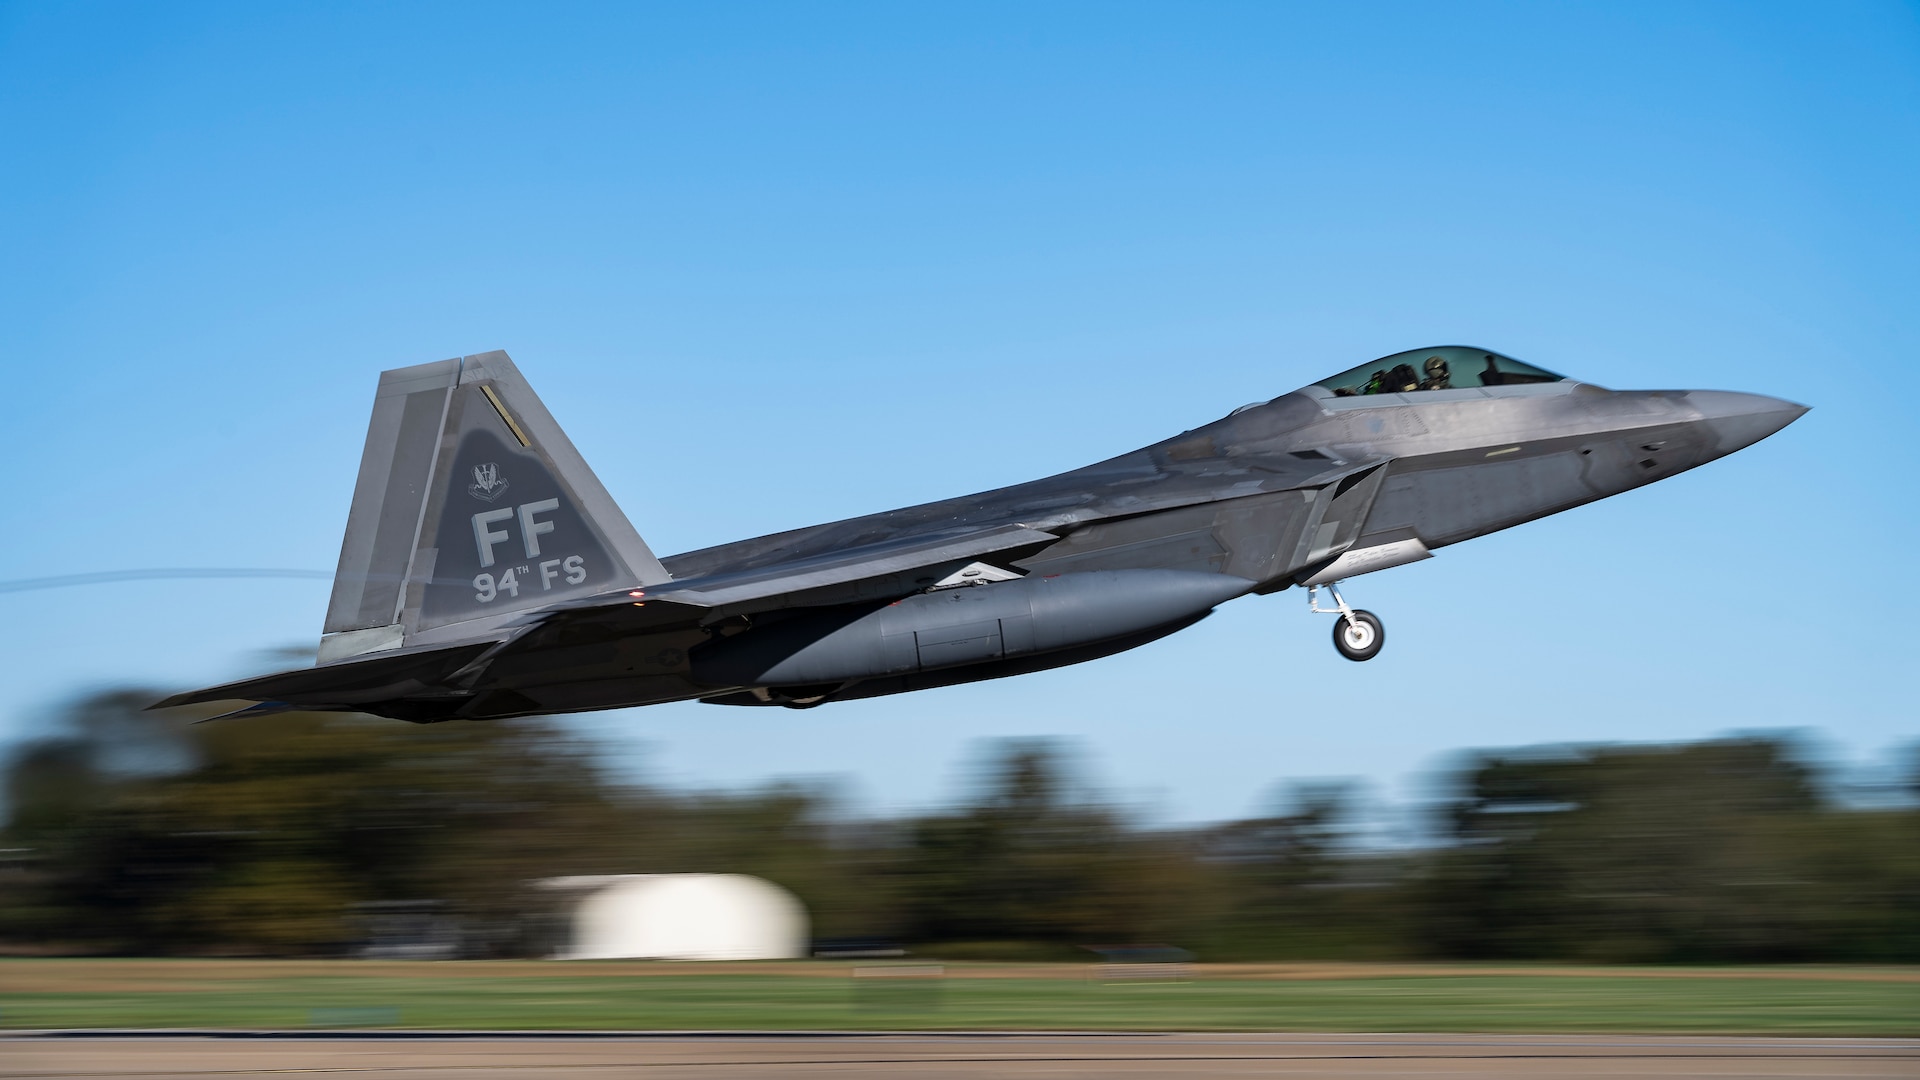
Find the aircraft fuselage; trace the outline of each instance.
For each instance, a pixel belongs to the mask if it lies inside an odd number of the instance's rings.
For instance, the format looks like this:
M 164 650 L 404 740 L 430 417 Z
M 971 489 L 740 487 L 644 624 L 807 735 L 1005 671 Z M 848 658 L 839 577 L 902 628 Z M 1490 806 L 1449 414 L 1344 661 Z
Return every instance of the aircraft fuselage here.
M 1368 660 L 1385 641 L 1378 618 L 1347 606 L 1337 581 L 1429 557 L 1434 550 L 1669 477 L 1750 445 L 1804 414 L 1804 407 L 1759 395 L 1702 391 L 1607 391 L 1485 350 L 1449 345 L 1385 357 L 1117 458 L 1022 484 L 656 559 L 503 352 L 383 372 L 317 667 L 175 696 L 170 704 L 231 698 L 259 702 L 250 712 L 304 708 L 353 709 L 424 722 L 598 709 L 693 698 L 717 704 L 805 706 L 1019 674 L 1120 652 L 1195 623 L 1230 598 L 1303 586 L 1334 598 L 1335 646 L 1351 660 Z

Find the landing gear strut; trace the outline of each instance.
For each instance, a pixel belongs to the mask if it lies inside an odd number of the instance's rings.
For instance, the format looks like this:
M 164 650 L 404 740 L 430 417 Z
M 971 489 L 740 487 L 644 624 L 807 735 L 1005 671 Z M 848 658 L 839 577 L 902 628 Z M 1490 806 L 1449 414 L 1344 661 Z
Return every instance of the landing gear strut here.
M 1384 644 L 1384 629 L 1379 619 L 1370 612 L 1351 608 L 1340 594 L 1336 583 L 1329 583 L 1325 587 L 1336 606 L 1328 610 L 1318 605 L 1318 591 L 1322 586 L 1309 586 L 1309 609 L 1315 613 L 1339 615 L 1332 635 L 1335 648 L 1346 659 L 1357 662 L 1366 661 L 1378 654 Z

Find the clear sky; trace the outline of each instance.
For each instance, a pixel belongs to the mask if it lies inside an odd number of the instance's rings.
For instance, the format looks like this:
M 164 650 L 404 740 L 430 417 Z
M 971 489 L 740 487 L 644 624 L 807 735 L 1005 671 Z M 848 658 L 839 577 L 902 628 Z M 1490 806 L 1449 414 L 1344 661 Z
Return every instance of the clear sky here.
M 1816 407 L 1782 435 L 1690 474 L 1351 583 L 1349 597 L 1385 618 L 1386 652 L 1363 666 L 1340 660 L 1298 592 L 1236 601 L 1194 629 L 1119 658 L 1023 678 L 798 712 L 673 705 L 583 718 L 614 762 L 693 786 L 837 775 L 864 805 L 897 809 L 945 800 L 978 739 L 1057 735 L 1084 749 L 1092 779 L 1174 821 L 1257 812 L 1282 778 L 1363 776 L 1386 798 L 1412 798 L 1453 748 L 1571 741 L 1680 739 L 1742 729 L 1809 728 L 1839 760 L 1871 761 L 1920 734 L 1914 689 L 1920 354 L 1920 18 L 1912 4 L 1741 3 L 1417 4 L 57 4 L 0 2 L 0 355 L 9 445 L 0 510 L 0 579 L 160 566 L 333 568 L 378 370 L 491 349 L 508 349 L 655 550 L 665 553 L 1015 482 L 1132 449 L 1370 358 L 1431 343 L 1477 343 L 1606 387 L 1756 390 Z M 30 733 L 65 696 L 105 680 L 198 686 L 261 668 L 263 650 L 317 639 L 325 582 L 161 581 L 0 595 L 0 741 Z

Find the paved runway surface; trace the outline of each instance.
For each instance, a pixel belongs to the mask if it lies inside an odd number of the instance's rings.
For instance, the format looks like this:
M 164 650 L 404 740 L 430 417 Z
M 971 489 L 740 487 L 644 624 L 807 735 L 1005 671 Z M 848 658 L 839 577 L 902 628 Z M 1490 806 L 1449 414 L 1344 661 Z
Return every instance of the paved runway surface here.
M 1501 1078 L 1920 1077 L 1920 1040 L 1615 1036 L 1328 1034 L 764 1034 L 667 1035 L 647 1033 L 533 1034 L 387 1033 L 369 1034 L 82 1035 L 58 1034 L 0 1036 L 0 1077 L 263 1077 L 306 1073 L 400 1080 L 471 1078 L 518 1080 L 552 1076 L 677 1078 L 872 1077 L 911 1075 L 915 1080 L 1045 1077 L 1497 1077 Z

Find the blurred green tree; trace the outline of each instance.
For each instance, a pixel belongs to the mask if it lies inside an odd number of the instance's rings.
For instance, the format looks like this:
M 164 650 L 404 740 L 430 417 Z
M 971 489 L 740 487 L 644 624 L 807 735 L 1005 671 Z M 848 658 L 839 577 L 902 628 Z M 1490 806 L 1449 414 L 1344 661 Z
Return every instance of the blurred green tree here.
M 1870 812 L 1831 806 L 1798 747 L 1782 738 L 1739 738 L 1668 747 L 1617 747 L 1489 757 L 1467 772 L 1444 816 L 1447 845 L 1431 857 L 1421 883 L 1421 938 L 1434 953 L 1451 956 L 1560 957 L 1615 961 L 1715 961 L 1910 958 L 1895 929 L 1895 906 L 1913 881 L 1895 836 L 1914 821 L 1912 811 Z
M 956 811 L 923 817 L 911 823 L 898 871 L 905 910 L 904 931 L 911 941 L 953 943 L 1037 942 L 1062 947 L 1154 941 L 1176 930 L 1178 920 L 1167 918 L 1191 877 L 1191 861 L 1159 837 L 1131 829 L 1116 810 L 1073 795 L 1059 750 L 1041 741 L 1013 741 L 1002 746 L 988 765 L 976 800 Z
M 1404 912 L 1400 911 L 1405 859 L 1400 853 L 1367 851 L 1355 834 L 1356 791 L 1341 781 L 1290 784 L 1271 816 L 1223 824 L 1205 831 L 1199 838 L 1200 855 L 1215 879 L 1199 940 L 1206 955 L 1264 959 L 1336 958 L 1383 959 L 1404 955 Z
M 118 692 L 81 701 L 67 732 L 24 748 L 7 770 L 9 845 L 27 849 L 29 866 L 5 913 L 15 933 L 126 952 L 247 951 L 289 953 L 337 950 L 356 935 L 352 904 L 431 898 L 459 909 L 472 952 L 512 949 L 529 902 L 526 882 L 555 872 L 605 872 L 617 864 L 618 806 L 585 748 L 546 721 L 439 725 L 425 729 L 349 714 L 285 714 L 266 721 L 193 725 L 193 717 L 140 714 L 149 694 Z M 139 732 L 149 750 L 129 756 L 126 731 Z

